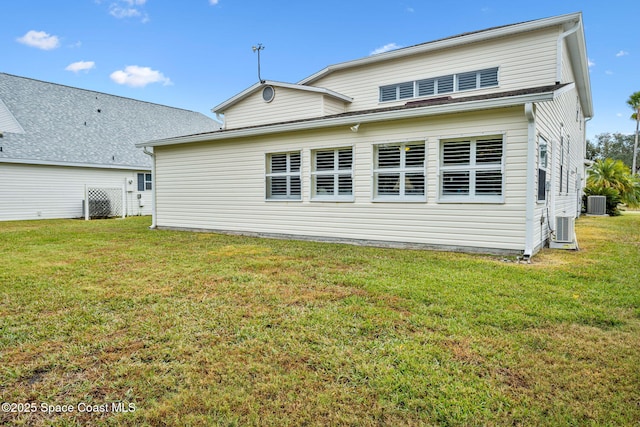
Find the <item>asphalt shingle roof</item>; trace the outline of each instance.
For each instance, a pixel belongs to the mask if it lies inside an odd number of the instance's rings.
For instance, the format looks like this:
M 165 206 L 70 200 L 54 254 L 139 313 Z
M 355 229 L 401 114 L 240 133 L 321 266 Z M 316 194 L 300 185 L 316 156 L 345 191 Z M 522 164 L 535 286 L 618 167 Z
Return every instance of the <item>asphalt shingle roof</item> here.
M 0 99 L 11 114 L 24 130 L 24 133 L 16 133 L 6 129 L 0 129 L 0 162 L 4 159 L 24 161 L 50 162 L 60 164 L 81 164 L 111 167 L 123 166 L 132 167 L 150 167 L 150 158 L 134 145 L 140 142 L 189 134 L 216 131 L 220 126 L 216 121 L 200 113 L 72 87 L 6 74 L 0 72 Z

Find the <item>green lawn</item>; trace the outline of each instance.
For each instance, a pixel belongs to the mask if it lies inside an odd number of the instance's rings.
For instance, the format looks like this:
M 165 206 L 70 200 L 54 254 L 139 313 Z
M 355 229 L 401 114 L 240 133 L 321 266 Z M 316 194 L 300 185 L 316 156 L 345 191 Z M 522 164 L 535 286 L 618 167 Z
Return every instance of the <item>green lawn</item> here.
M 580 219 L 577 223 L 581 252 L 544 250 L 529 264 L 508 263 L 500 257 L 250 238 L 212 234 L 148 230 L 150 219 L 0 222 L 0 401 L 16 404 L 2 407 L 0 424 L 73 426 L 78 425 L 366 426 L 443 425 L 639 425 L 640 417 L 640 213 L 617 217 Z M 64 413 L 62 405 L 71 405 L 72 413 Z M 33 413 L 5 412 L 7 408 Z

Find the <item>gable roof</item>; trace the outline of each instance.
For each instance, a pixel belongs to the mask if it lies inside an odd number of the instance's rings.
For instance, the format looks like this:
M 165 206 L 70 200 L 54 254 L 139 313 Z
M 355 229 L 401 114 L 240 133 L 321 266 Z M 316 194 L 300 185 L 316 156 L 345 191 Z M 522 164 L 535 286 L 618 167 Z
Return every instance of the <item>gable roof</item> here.
M 239 128 L 229 129 L 223 129 L 213 132 L 175 137 L 138 143 L 137 147 L 148 147 L 195 143 L 256 136 L 287 132 L 326 128 L 338 126 L 351 126 L 357 124 L 378 122 L 382 120 L 397 120 L 473 111 L 519 106 L 529 103 L 550 101 L 576 86 L 572 83 L 517 90 L 455 98 L 447 97 L 408 102 L 403 105 L 348 112 L 327 116 Z
M 43 164 L 112 168 L 149 169 L 152 160 L 134 145 L 138 142 L 200 132 L 209 132 L 221 128 L 216 121 L 200 113 L 72 87 L 6 74 L 0 72 L 0 148 L 0 162 Z
M 582 14 L 578 12 L 564 15 L 495 27 L 478 31 L 464 33 L 379 54 L 331 65 L 299 81 L 297 85 L 309 85 L 326 76 L 337 71 L 387 61 L 419 54 L 487 40 L 555 26 L 561 26 L 563 31 L 568 31 L 575 27 L 576 31 L 567 34 L 570 51 L 570 57 L 577 80 L 576 86 L 580 95 L 583 110 L 586 117 L 593 117 L 593 111 L 588 64 L 582 19 Z
M 215 113 L 220 113 L 251 95 L 266 86 L 271 86 L 322 94 L 346 102 L 352 102 L 352 98 L 324 88 L 279 82 L 275 81 L 267 80 L 255 84 L 236 95 L 213 108 L 211 111 Z

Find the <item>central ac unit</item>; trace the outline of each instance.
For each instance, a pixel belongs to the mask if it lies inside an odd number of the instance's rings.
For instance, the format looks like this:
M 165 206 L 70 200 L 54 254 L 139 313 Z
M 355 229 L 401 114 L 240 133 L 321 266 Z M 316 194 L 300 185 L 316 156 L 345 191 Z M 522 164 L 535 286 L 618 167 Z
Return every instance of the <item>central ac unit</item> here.
M 556 232 L 555 241 L 563 243 L 572 243 L 574 235 L 574 218 L 572 217 L 556 216 Z
M 587 201 L 587 215 L 606 215 L 606 196 L 592 195 L 593 196 L 588 196 Z

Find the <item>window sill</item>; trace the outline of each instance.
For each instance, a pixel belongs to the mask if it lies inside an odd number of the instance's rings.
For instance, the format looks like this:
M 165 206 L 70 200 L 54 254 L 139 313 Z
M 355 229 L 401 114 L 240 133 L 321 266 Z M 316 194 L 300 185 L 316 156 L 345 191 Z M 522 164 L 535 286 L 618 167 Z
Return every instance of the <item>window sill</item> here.
M 372 199 L 372 203 L 426 203 L 427 201 L 426 197 L 418 198 L 395 197 L 377 197 Z
M 497 198 L 466 198 L 456 197 L 454 198 L 442 198 L 438 199 L 438 203 L 443 204 L 448 204 L 446 203 L 453 204 L 504 204 L 505 202 L 503 197 Z
M 320 197 L 310 198 L 310 202 L 317 202 L 324 203 L 322 202 L 337 203 L 352 203 L 356 200 L 352 197 L 346 198 L 338 198 Z

